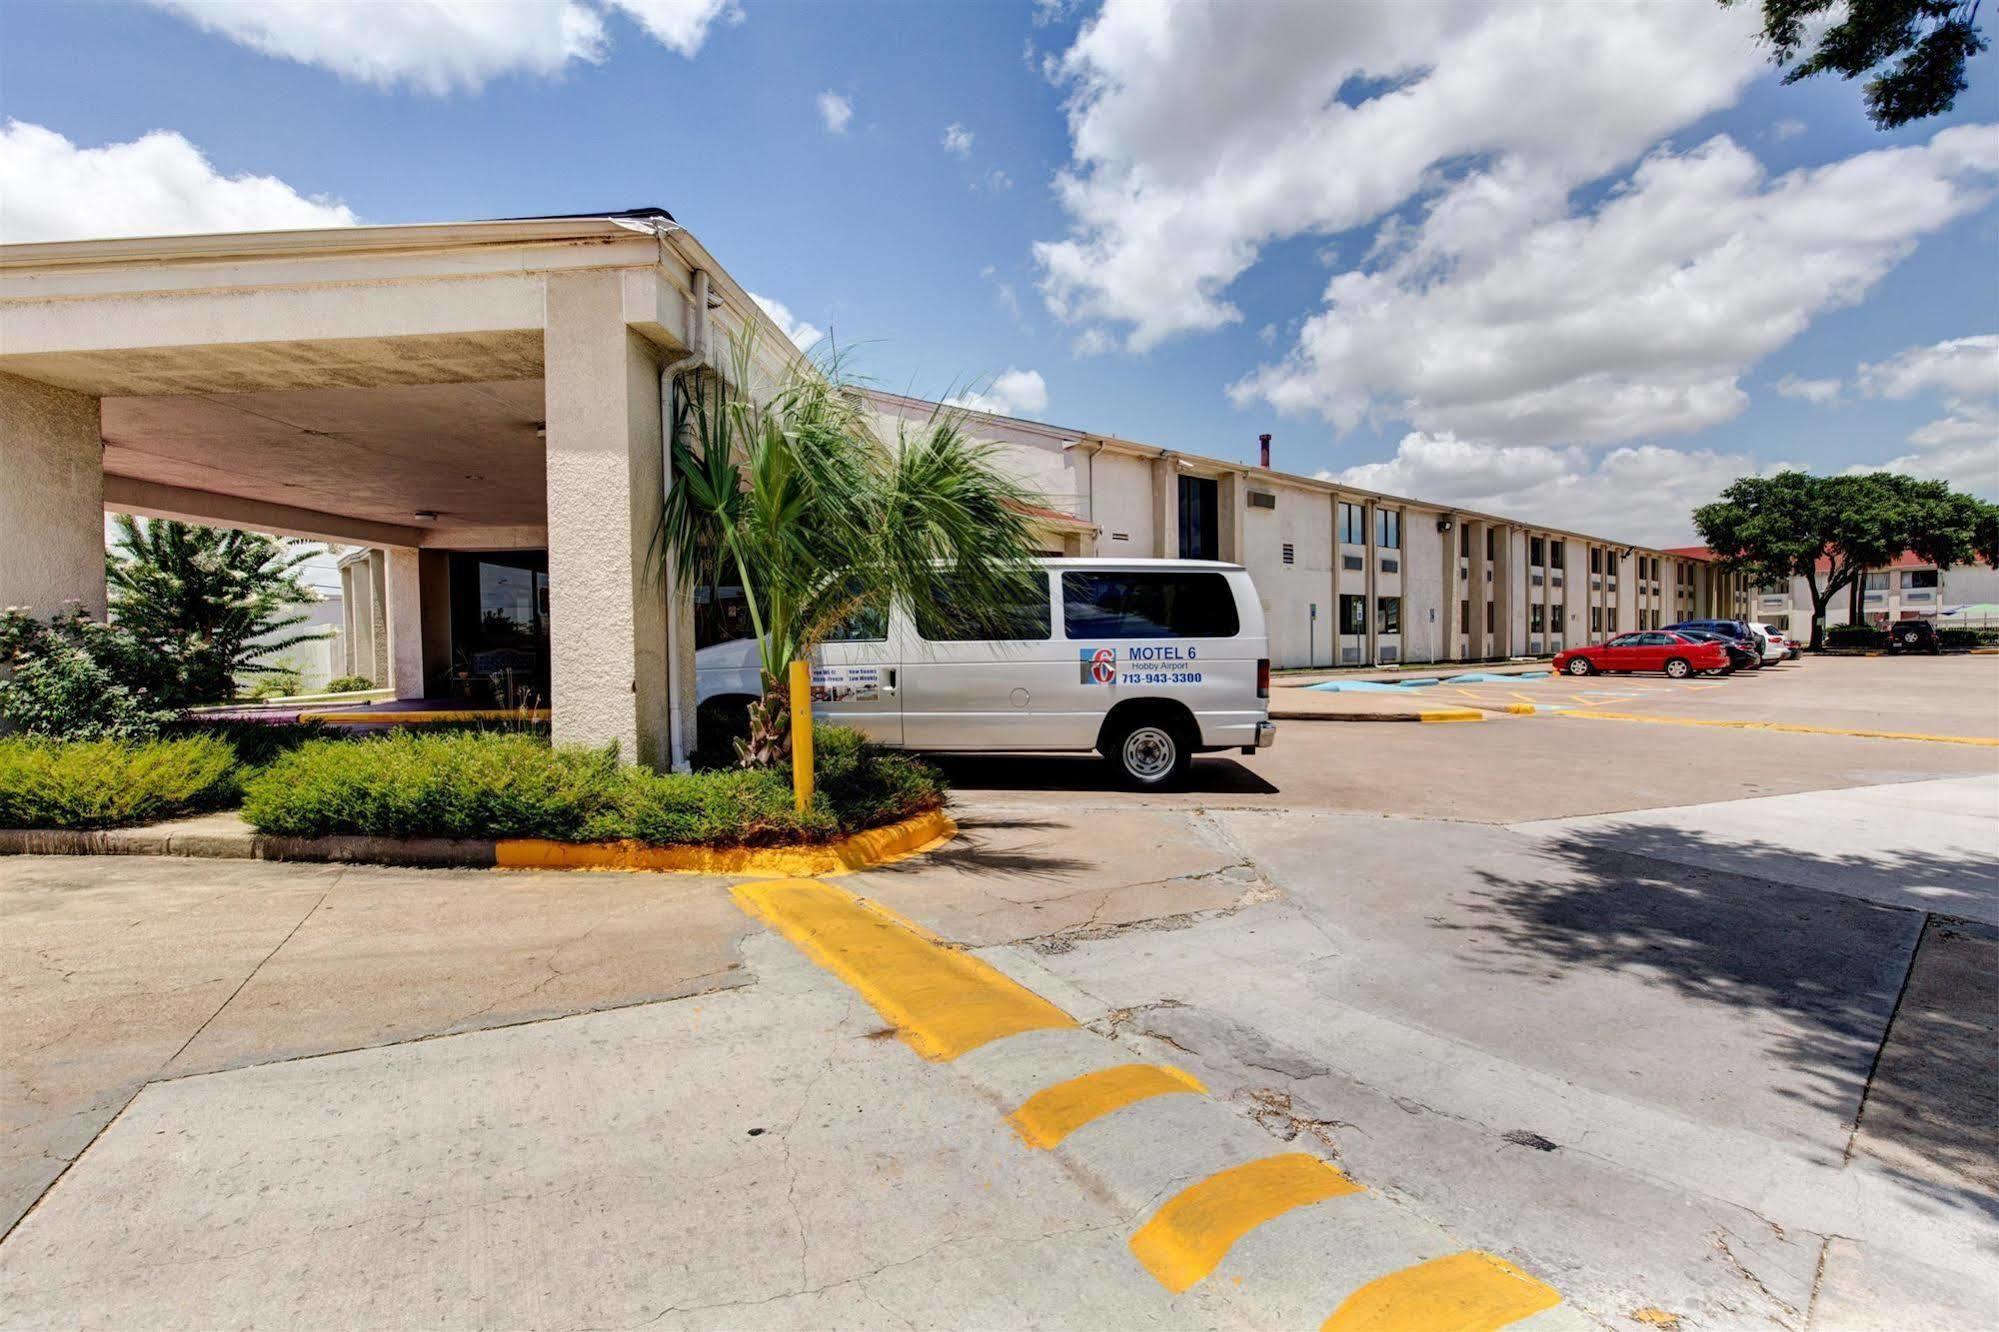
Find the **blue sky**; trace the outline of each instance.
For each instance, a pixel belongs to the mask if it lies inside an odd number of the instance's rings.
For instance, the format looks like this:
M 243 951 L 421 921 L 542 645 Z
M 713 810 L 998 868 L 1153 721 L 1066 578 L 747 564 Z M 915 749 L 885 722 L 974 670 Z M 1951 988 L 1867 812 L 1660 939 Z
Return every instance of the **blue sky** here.
M 6 237 L 193 229 L 218 214 L 190 194 L 240 176 L 263 176 L 376 224 L 663 205 L 693 229 L 743 285 L 862 348 L 862 367 L 886 387 L 934 396 L 1011 371 L 993 404 L 1059 423 L 1224 457 L 1250 458 L 1259 430 L 1276 434 L 1279 465 L 1423 495 L 1508 505 L 1588 528 L 1648 497 L 1647 535 L 1685 535 L 1685 510 L 1739 471 L 1791 461 L 1823 470 L 1889 463 L 1990 493 L 1999 486 L 1999 345 L 1955 342 L 1999 333 L 1999 148 L 1999 58 L 1986 54 L 1952 115 L 1886 135 L 1864 121 L 1857 87 L 1827 81 L 1781 88 L 1742 36 L 1743 16 L 1684 1 L 1587 11 L 1595 42 L 1642 44 L 1647 64 L 1607 77 L 1587 63 L 1521 68 L 1502 26 L 1458 19 L 1434 38 L 1352 12 L 1323 22 L 1190 5 L 822 4 L 649 0 L 707 21 L 684 55 L 640 26 L 647 0 L 566 0 L 601 29 L 596 56 L 562 60 L 503 33 L 488 67 L 442 94 L 420 86 L 452 58 L 449 30 L 326 32 L 282 0 L 240 6 L 235 30 L 199 5 L 15 4 L 0 5 L 0 114 L 86 153 L 169 130 L 204 155 L 214 176 L 121 196 L 116 182 L 62 190 L 63 150 L 14 151 L 0 216 Z M 1496 78 L 1500 108 L 1555 90 L 1498 131 L 1447 122 L 1445 76 L 1476 92 Z M 1501 221 L 1444 234 L 1441 203 L 1485 199 Z M 1552 275 L 1523 297 L 1505 288 L 1530 255 L 1554 255 Z M 1809 192 L 1783 176 L 1844 163 L 1854 180 Z M 820 108 L 826 92 L 847 100 L 852 117 L 835 133 Z M 354 76 L 361 57 L 402 62 L 375 83 Z M 1671 159 L 1645 189 L 1632 172 L 1658 153 Z M 1578 7 L 1552 6 L 1549 21 L 1573 35 Z M 1329 306 L 1333 275 L 1352 274 L 1354 295 Z M 1564 251 L 1601 222 L 1599 250 Z M 1791 266 L 1824 278 L 1759 282 Z M 971 135 L 960 152 L 944 146 L 950 125 Z M 1667 223 L 1680 206 L 1713 225 Z M 1720 134 L 1733 153 L 1695 155 Z M 1909 207 L 1878 208 L 1906 183 Z

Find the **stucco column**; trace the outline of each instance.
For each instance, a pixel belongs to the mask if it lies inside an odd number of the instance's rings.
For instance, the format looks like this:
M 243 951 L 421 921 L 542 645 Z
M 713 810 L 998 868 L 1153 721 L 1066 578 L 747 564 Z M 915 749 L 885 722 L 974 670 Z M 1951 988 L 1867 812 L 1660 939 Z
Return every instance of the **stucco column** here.
M 417 548 L 387 547 L 379 551 L 384 593 L 381 609 L 385 626 L 386 684 L 398 699 L 421 699 L 426 694 L 423 648 L 424 633 L 419 555 Z
M 88 613 L 102 619 L 106 608 L 102 451 L 99 403 L 95 397 L 0 373 L 0 535 L 0 607 L 21 606 L 43 620 L 63 610 L 66 602 L 79 603 Z
M 1463 587 L 1459 567 L 1459 550 L 1461 539 L 1458 522 L 1453 520 L 1449 529 L 1438 534 L 1442 551 L 1440 600 L 1441 632 L 1439 636 L 1437 661 L 1447 662 L 1455 660 L 1460 638 L 1459 606 Z
M 623 319 L 621 278 L 614 271 L 554 275 L 547 279 L 544 359 L 553 731 L 557 744 L 616 745 L 621 758 L 663 769 L 668 757 L 667 672 L 668 624 L 664 586 L 649 567 L 648 549 L 661 507 L 663 473 L 657 360 L 650 346 L 627 329 Z
M 1379 644 L 1377 593 L 1377 534 L 1378 506 L 1370 501 L 1363 509 L 1365 543 L 1364 564 L 1365 662 L 1369 666 L 1379 666 L 1378 652 Z
M 370 673 L 379 688 L 391 685 L 391 661 L 389 636 L 387 568 L 384 551 L 371 548 L 365 563 L 370 590 L 369 599 L 370 620 L 369 641 L 371 648 Z
M 1493 640 L 1488 646 L 1488 655 L 1498 658 L 1512 657 L 1518 650 L 1514 626 L 1516 599 L 1515 577 L 1520 576 L 1515 555 L 1516 527 L 1504 523 L 1493 525 L 1496 534 L 1493 570 L 1494 627 Z
M 1162 454 L 1151 463 L 1153 552 L 1155 558 L 1177 558 L 1179 554 L 1178 521 L 1179 472 L 1176 455 Z

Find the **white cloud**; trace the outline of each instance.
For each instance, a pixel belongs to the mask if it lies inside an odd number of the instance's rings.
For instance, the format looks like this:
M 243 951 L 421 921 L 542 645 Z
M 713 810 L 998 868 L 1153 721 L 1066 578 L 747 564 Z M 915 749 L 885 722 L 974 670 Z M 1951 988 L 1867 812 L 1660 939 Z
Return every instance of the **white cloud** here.
M 960 123 L 955 122 L 945 128 L 942 144 L 945 150 L 962 158 L 969 158 L 976 137 Z
M 1794 337 L 1821 311 L 1856 302 L 1925 235 L 1984 203 L 1999 172 L 1999 125 L 1941 130 L 1928 145 L 1883 149 L 1770 179 L 1753 156 L 1724 135 L 1683 153 L 1667 148 L 1653 153 L 1594 211 L 1576 214 L 1552 176 L 1512 159 L 1468 176 L 1441 193 L 1418 226 L 1389 230 L 1381 266 L 1339 273 L 1327 284 L 1325 309 L 1306 321 L 1290 355 L 1231 386 L 1238 403 L 1262 399 L 1283 410 L 1319 413 L 1343 429 L 1382 416 L 1407 420 L 1420 429 L 1500 442 L 1606 443 L 1702 429 L 1737 415 L 1747 400 L 1737 380 L 1750 366 Z
M 1085 329 L 1073 340 L 1072 352 L 1079 357 L 1090 357 L 1108 354 L 1116 350 L 1118 346 L 1117 339 L 1105 329 L 1098 327 L 1090 327 Z
M 1392 459 L 1319 474 L 1321 478 L 1397 495 L 1419 497 L 1584 532 L 1657 545 L 1692 544 L 1692 509 L 1715 498 L 1731 480 L 1759 471 L 1754 458 L 1705 450 L 1680 450 L 1654 445 L 1616 448 L 1600 455 L 1586 449 L 1477 443 L 1446 434 L 1410 433 L 1401 440 Z
M 793 344 L 801 350 L 809 349 L 823 338 L 823 331 L 811 324 L 795 317 L 787 306 L 780 302 L 749 291 L 751 298 L 779 327 Z
M 853 115 L 853 105 L 851 99 L 829 90 L 819 94 L 816 101 L 819 114 L 826 129 L 833 134 L 845 134 Z
M 946 403 L 970 410 L 1006 416 L 1032 417 L 1046 410 L 1048 399 L 1047 385 L 1039 371 L 1010 368 L 994 378 L 986 390 L 945 398 Z
M 1047 303 L 1061 317 L 1124 325 L 1131 349 L 1143 350 L 1174 334 L 1215 328 L 1241 317 L 1225 291 L 1270 241 L 1306 234 L 1333 235 L 1370 222 L 1438 184 L 1438 171 L 1479 158 L 1508 160 L 1551 198 L 1635 159 L 1667 133 L 1730 104 L 1765 65 L 1747 7 L 1548 0 L 1432 0 L 1423 4 L 1240 5 L 1221 0 L 1109 0 L 1056 65 L 1066 87 L 1073 160 L 1056 182 L 1071 234 L 1036 246 Z
M 1837 403 L 1842 385 L 1838 378 L 1813 379 L 1787 374 L 1775 382 L 1773 387 L 1780 396 L 1802 400 L 1820 407 Z
M 1784 118 L 1773 123 L 1766 132 L 1766 137 L 1775 142 L 1783 142 L 1803 134 L 1809 128 L 1804 121 L 1794 118 Z
M 0 242 L 25 242 L 118 236 L 290 229 L 355 225 L 358 219 L 346 205 L 321 197 L 308 197 L 273 176 L 220 174 L 197 148 L 178 133 L 158 129 L 130 142 L 83 149 L 46 127 L 10 120 L 0 131 Z
M 1944 341 L 1930 346 L 1910 348 L 1883 362 L 1862 364 L 1858 373 L 1859 383 L 1868 394 L 1901 400 L 1934 390 L 1956 398 L 1999 397 L 1999 334 L 1986 334 Z
M 1913 430 L 1906 439 L 1912 450 L 1880 465 L 1888 470 L 1945 481 L 1988 497 L 1999 498 L 1999 335 L 1988 334 L 1955 339 L 1908 349 L 1883 362 L 1863 364 L 1856 375 L 1862 390 L 1870 395 L 1902 400 L 1932 393 L 1940 399 L 1945 414 Z
M 993 194 L 1001 193 L 1012 189 L 1014 182 L 1008 173 L 999 169 L 992 169 L 973 183 L 974 190 L 981 189 Z
M 477 90 L 496 77 L 521 73 L 547 78 L 575 61 L 600 62 L 611 46 L 604 16 L 613 10 L 629 14 L 656 42 L 692 58 L 715 22 L 741 20 L 734 0 L 455 0 L 380 0 L 367 4 L 328 3 L 324 0 L 149 0 L 199 26 L 266 55 L 324 68 L 343 78 L 383 88 L 403 85 L 434 95 Z

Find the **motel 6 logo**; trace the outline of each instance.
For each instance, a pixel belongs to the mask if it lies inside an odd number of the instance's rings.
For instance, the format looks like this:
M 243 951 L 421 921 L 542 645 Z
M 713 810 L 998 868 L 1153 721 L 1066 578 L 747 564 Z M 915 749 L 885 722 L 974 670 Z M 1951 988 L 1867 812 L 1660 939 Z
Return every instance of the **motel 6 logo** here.
M 1113 647 L 1079 648 L 1079 655 L 1083 682 L 1104 685 L 1114 684 L 1117 673 L 1117 654 Z

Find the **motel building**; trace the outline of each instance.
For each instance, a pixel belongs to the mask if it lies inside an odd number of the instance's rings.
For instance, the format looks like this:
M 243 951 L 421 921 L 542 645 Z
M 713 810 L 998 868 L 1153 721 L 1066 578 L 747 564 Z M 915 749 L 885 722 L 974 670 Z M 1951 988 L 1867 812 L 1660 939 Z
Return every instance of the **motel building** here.
M 727 593 L 677 589 L 647 558 L 664 488 L 663 432 L 682 373 L 721 373 L 729 341 L 747 327 L 760 335 L 750 392 L 767 389 L 795 366 L 799 354 L 698 240 L 661 209 L 612 215 L 0 246 L 0 603 L 50 615 L 70 602 L 104 613 L 103 513 L 126 512 L 296 536 L 351 549 L 340 562 L 350 660 L 400 697 L 546 701 L 557 742 L 604 746 L 655 768 L 671 765 L 692 746 L 697 647 L 740 634 Z M 1748 612 L 1747 591 L 1701 558 L 1307 478 L 1047 424 L 974 414 L 970 422 L 1044 499 L 1031 515 L 1048 554 L 1215 558 L 1245 564 L 1260 589 L 1277 667 L 1478 661 L 1550 654 L 1568 645 L 1689 616 Z M 883 426 L 931 413 L 927 401 L 871 394 Z

